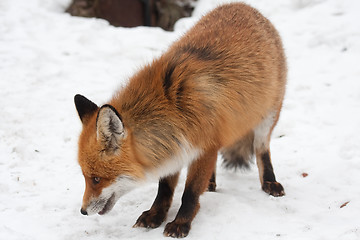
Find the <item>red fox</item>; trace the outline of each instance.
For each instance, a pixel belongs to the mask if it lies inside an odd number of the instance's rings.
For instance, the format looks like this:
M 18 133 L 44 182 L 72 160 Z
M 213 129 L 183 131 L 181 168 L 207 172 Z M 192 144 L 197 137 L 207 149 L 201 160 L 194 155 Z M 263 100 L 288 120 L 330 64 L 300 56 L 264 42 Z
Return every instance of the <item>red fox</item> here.
M 211 191 L 216 190 L 215 169 L 218 152 L 221 152 L 226 166 L 235 168 L 248 165 L 251 158 L 255 155 L 263 191 L 274 196 L 284 196 L 284 188 L 276 180 L 271 162 L 269 144 L 271 133 L 278 120 L 285 91 L 287 67 L 281 40 L 273 25 L 255 9 L 242 3 L 233 3 L 218 7 L 200 19 L 198 23 L 176 42 L 160 57 L 136 73 L 125 87 L 118 91 L 108 103 L 100 107 L 81 95 L 75 95 L 75 104 L 83 126 L 79 141 L 78 160 L 85 178 L 86 186 L 81 211 L 85 215 L 98 214 L 102 215 L 110 211 L 121 196 L 150 178 L 159 178 L 158 192 L 153 205 L 138 218 L 134 227 L 156 228 L 160 226 L 166 218 L 178 180 L 180 170 L 184 167 L 188 168 L 187 177 L 181 206 L 174 220 L 165 226 L 164 235 L 174 237 L 184 237 L 188 235 L 193 220 L 199 209 L 199 197 L 207 188 Z

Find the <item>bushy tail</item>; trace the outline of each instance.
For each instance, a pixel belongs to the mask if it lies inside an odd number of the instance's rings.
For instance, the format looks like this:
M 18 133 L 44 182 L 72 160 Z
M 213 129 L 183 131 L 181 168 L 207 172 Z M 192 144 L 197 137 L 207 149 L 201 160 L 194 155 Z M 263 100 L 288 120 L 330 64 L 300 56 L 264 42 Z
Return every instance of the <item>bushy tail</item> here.
M 246 135 L 246 136 L 239 140 L 229 147 L 223 149 L 221 152 L 222 155 L 224 160 L 223 165 L 228 169 L 232 168 L 236 170 L 239 168 L 243 168 L 247 169 L 250 168 L 250 161 L 253 157 L 254 153 L 254 148 L 253 144 L 254 140 L 254 134 L 255 133 L 251 132 L 250 133 Z

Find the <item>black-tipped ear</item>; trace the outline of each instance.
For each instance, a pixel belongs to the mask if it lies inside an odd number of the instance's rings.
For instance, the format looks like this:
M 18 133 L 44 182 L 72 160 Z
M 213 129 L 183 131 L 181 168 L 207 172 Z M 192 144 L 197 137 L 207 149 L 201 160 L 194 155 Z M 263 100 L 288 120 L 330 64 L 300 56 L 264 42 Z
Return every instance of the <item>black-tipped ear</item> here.
M 119 148 L 123 140 L 126 136 L 126 134 L 122 120 L 120 115 L 113 106 L 106 104 L 100 108 L 98 113 L 96 125 L 97 125 L 97 138 L 100 142 L 106 152 L 112 154 L 116 152 Z
M 76 94 L 74 98 L 75 105 L 79 116 L 83 124 L 86 121 L 87 117 L 91 116 L 93 114 L 98 110 L 98 106 L 96 104 L 89 100 L 85 97 L 79 94 Z

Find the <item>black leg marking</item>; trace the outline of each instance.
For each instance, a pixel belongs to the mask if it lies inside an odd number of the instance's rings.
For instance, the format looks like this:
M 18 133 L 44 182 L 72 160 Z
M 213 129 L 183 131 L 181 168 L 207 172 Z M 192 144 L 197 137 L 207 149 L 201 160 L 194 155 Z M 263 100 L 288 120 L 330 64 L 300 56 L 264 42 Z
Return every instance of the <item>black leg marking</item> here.
M 266 152 L 262 154 L 261 159 L 262 160 L 264 169 L 263 178 L 264 181 L 275 182 L 276 182 L 276 179 L 274 174 L 273 169 L 270 158 L 269 152 Z
M 263 191 L 264 191 L 269 194 L 276 197 L 285 195 L 284 189 L 280 183 L 276 182 L 275 174 L 274 174 L 269 152 L 267 151 L 261 155 L 261 159 L 263 166 L 263 183 L 262 187 Z
M 216 173 L 215 170 L 212 174 L 212 175 L 209 182 L 208 189 L 209 192 L 215 192 L 216 190 Z
M 176 217 L 174 221 L 167 224 L 164 231 L 164 235 L 178 238 L 182 238 L 187 236 L 190 230 L 191 226 L 191 222 L 194 217 L 196 214 L 199 208 L 199 196 L 191 191 L 190 189 L 185 189 L 182 199 L 182 204 Z
M 198 203 L 198 199 L 200 198 L 189 189 L 186 189 L 182 197 L 182 204 L 180 208 L 176 218 L 188 219 L 191 218 L 192 220 L 192 217 L 196 211 L 199 204 Z

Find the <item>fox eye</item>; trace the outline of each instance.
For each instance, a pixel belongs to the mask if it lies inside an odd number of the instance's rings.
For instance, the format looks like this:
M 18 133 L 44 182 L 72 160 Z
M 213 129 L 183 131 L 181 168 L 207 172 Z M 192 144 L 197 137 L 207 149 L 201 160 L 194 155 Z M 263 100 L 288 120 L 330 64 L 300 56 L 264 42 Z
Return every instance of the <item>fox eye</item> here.
M 95 185 L 99 183 L 100 183 L 101 178 L 99 177 L 92 177 L 92 181 L 94 185 Z

